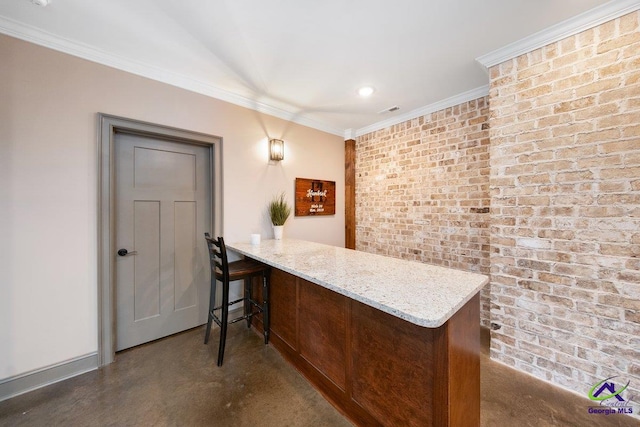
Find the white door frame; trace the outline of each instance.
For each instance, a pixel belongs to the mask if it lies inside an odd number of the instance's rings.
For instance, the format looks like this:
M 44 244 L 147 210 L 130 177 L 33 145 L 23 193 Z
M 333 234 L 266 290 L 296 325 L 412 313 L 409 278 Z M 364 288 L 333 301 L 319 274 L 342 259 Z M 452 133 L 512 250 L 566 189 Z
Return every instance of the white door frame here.
M 115 358 L 115 322 L 116 316 L 114 260 L 116 252 L 114 223 L 115 219 L 115 136 L 116 132 L 148 136 L 190 144 L 210 147 L 210 174 L 212 195 L 211 200 L 211 215 L 212 219 L 211 230 L 213 236 L 222 235 L 222 138 L 215 136 L 99 113 L 98 118 L 98 219 L 98 330 L 98 366 L 103 366 L 113 362 Z

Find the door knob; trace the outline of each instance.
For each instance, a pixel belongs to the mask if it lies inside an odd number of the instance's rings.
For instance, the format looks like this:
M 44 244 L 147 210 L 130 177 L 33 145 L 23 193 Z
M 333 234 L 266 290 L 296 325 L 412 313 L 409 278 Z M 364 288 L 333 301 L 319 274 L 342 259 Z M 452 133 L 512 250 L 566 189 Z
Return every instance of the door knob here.
M 137 254 L 137 251 L 132 251 L 130 252 L 126 249 L 122 248 L 117 251 L 117 254 L 122 257 L 129 255 L 133 255 Z

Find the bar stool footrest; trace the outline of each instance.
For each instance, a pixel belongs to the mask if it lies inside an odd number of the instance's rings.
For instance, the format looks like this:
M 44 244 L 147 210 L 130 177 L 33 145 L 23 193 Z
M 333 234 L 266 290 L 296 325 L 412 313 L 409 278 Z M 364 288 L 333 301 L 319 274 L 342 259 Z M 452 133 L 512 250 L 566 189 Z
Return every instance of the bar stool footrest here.
M 257 309 L 257 310 L 235 318 L 227 321 L 228 324 L 232 324 L 242 320 L 246 320 L 251 318 L 256 315 L 260 314 L 264 312 L 263 308 L 255 301 L 251 300 L 251 305 Z M 212 312 L 208 314 L 216 324 L 221 327 L 222 323 L 221 319 L 215 314 Z M 219 307 L 213 310 L 218 310 L 222 307 Z M 235 301 L 237 302 L 243 301 L 241 300 Z

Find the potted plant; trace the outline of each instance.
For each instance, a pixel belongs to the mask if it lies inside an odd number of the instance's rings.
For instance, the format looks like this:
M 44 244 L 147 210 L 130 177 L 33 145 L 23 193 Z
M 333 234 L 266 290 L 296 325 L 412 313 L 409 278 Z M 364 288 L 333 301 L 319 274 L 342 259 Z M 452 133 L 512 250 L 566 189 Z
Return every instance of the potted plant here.
M 274 197 L 268 206 L 269 213 L 274 232 L 274 238 L 278 240 L 282 239 L 283 227 L 291 212 L 291 209 L 285 198 L 284 192 L 279 195 Z

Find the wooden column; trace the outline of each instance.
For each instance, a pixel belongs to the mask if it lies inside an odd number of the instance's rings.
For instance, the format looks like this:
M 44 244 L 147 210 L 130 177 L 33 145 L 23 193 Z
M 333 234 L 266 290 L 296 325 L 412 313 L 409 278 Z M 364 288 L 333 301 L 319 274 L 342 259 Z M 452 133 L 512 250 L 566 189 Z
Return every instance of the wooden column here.
M 355 173 L 356 151 L 356 142 L 353 138 L 345 141 L 345 247 L 349 249 L 356 249 L 356 228 L 355 205 Z

